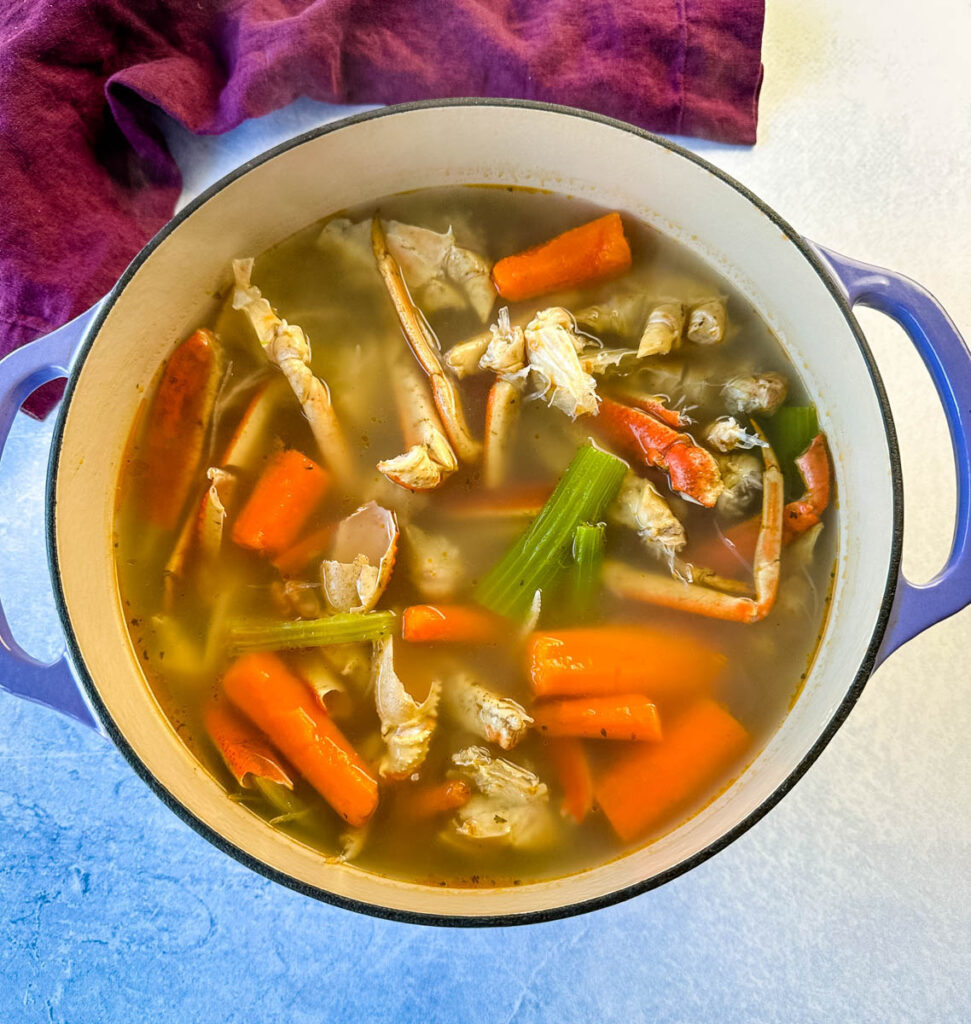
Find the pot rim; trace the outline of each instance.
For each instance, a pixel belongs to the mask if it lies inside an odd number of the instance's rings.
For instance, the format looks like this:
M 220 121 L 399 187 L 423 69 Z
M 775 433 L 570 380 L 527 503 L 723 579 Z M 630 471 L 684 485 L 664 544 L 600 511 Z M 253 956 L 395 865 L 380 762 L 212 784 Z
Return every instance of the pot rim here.
M 402 923 L 456 927 L 493 927 L 549 922 L 612 906 L 659 887 L 700 865 L 738 839 L 768 813 L 791 790 L 827 746 L 859 698 L 875 666 L 878 651 L 888 624 L 899 577 L 903 536 L 903 485 L 897 437 L 886 391 L 873 355 L 843 291 L 810 244 L 778 213 L 734 177 L 693 152 L 664 137 L 615 118 L 569 106 L 521 99 L 465 97 L 400 103 L 353 115 L 310 129 L 251 158 L 205 189 L 172 217 L 136 255 L 105 298 L 75 354 L 54 429 L 47 476 L 45 522 L 48 557 L 56 609 L 65 635 L 68 659 L 90 705 L 106 733 L 137 774 L 171 811 L 220 851 L 267 878 L 301 894 L 341 908 Z M 841 312 L 859 348 L 876 393 L 889 452 L 893 501 L 891 545 L 887 581 L 874 630 L 859 668 L 838 707 L 811 748 L 764 801 L 726 833 L 676 865 L 639 882 L 593 898 L 548 909 L 496 915 L 443 915 L 401 910 L 345 897 L 306 883 L 271 866 L 231 842 L 182 804 L 142 762 L 110 715 L 87 668 L 72 625 L 60 576 L 56 539 L 57 480 L 67 413 L 83 366 L 104 321 L 124 289 L 150 255 L 178 227 L 213 196 L 256 167 L 295 147 L 358 123 L 412 111 L 465 106 L 529 109 L 597 122 L 655 144 L 698 165 L 735 190 L 780 229 L 815 271 Z

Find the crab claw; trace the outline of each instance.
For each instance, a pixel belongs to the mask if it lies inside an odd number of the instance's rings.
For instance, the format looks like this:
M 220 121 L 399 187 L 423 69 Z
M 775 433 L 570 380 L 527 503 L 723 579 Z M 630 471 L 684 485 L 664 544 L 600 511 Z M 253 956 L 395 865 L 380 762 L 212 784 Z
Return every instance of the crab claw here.
M 337 527 L 330 558 L 321 563 L 321 579 L 328 604 L 337 612 L 363 612 L 371 610 L 383 594 L 395 563 L 398 535 L 398 528 L 395 514 L 371 501 L 343 520 Z
M 378 769 L 383 778 L 404 779 L 416 772 L 426 759 L 431 738 L 437 723 L 437 711 L 441 686 L 437 679 L 432 682 L 427 698 L 420 704 L 408 693 L 394 668 L 393 637 L 385 637 L 374 644 L 373 677 L 377 712 L 381 723 L 381 735 L 387 749 Z
M 713 507 L 724 488 L 717 463 L 710 453 L 696 445 L 689 435 L 678 431 L 643 411 L 603 398 L 594 425 L 607 439 L 628 454 L 638 458 L 647 466 L 667 471 L 672 488 L 706 507 Z
M 671 564 L 674 557 L 687 543 L 684 527 L 671 510 L 663 498 L 648 480 L 628 472 L 608 513 L 613 520 L 636 531 L 645 546 Z

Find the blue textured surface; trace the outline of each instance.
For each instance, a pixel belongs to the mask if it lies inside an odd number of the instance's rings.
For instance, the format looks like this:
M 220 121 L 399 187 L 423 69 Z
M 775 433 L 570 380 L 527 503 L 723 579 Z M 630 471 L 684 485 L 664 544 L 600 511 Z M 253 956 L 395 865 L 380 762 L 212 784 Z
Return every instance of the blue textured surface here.
M 466 932 L 430 929 L 376 921 L 317 904 L 262 879 L 220 854 L 163 807 L 106 741 L 53 713 L 0 693 L 0 1023 L 44 1021 L 519 1021 L 962 1021 L 970 1018 L 969 811 L 971 800 L 966 687 L 954 667 L 970 636 L 966 614 L 911 644 L 879 671 L 848 722 L 808 775 L 769 817 L 729 849 L 684 878 L 633 902 L 578 919 L 527 928 Z M 45 576 L 41 519 L 44 465 L 52 426 L 19 419 L 0 467 L 0 549 L 5 553 L 1 595 L 12 599 L 11 620 L 34 654 L 51 656 L 61 644 Z M 187 173 L 187 191 L 194 191 L 248 154 L 324 117 L 325 109 L 302 104 L 221 140 L 173 139 Z M 948 665 L 934 653 L 942 648 L 955 652 Z

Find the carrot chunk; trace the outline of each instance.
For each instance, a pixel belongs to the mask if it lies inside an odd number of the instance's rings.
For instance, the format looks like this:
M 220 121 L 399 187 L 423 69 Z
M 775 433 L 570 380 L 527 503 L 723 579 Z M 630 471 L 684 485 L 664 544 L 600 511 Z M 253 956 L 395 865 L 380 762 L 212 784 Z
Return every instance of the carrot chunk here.
M 563 791 L 562 812 L 573 819 L 577 824 L 581 823 L 592 809 L 594 796 L 593 779 L 588 758 L 582 740 L 571 738 L 560 738 L 552 741 L 549 746 L 551 758 Z
M 628 694 L 555 700 L 537 705 L 533 712 L 536 729 L 546 737 L 577 737 L 616 740 L 655 741 L 661 740 L 661 727 L 657 708 L 649 699 L 639 694 Z
M 631 254 L 619 213 L 614 212 L 561 234 L 542 244 L 498 261 L 493 268 L 493 280 L 500 295 L 508 301 L 521 301 L 563 289 L 592 284 L 617 276 L 631 266 Z
M 356 827 L 363 825 L 375 811 L 378 801 L 378 780 L 315 698 L 313 692 L 273 653 L 260 652 L 244 655 L 231 666 L 223 679 L 223 688 L 229 700 L 269 737 L 274 744 L 345 821 Z
M 463 780 L 455 779 L 432 785 L 424 784 L 413 785 L 396 791 L 395 813 L 400 817 L 413 822 L 426 821 L 456 809 L 467 803 L 471 797 L 471 789 L 468 783 Z
M 690 634 L 645 626 L 602 626 L 538 632 L 529 637 L 527 652 L 528 668 L 534 692 L 539 696 L 573 696 L 645 693 L 656 701 L 671 696 L 694 694 L 708 690 L 720 674 L 726 662 L 725 655 Z
M 277 454 L 268 463 L 235 523 L 232 536 L 235 543 L 243 547 L 272 554 L 282 551 L 292 545 L 327 490 L 330 478 L 326 471 L 299 451 L 288 449 Z
M 298 574 L 312 562 L 321 560 L 330 548 L 336 525 L 331 523 L 312 531 L 273 557 L 273 564 L 284 577 L 293 576 Z
M 693 798 L 697 798 L 737 761 L 749 742 L 748 734 L 741 724 L 719 704 L 706 698 L 696 703 L 670 727 L 662 743 L 633 745 L 613 762 L 595 782 L 595 799 L 620 838 L 628 842 L 640 838 Z
M 148 414 L 145 429 L 145 458 L 148 468 L 144 494 L 146 516 L 164 529 L 174 529 L 186 503 L 201 458 L 220 378 L 221 362 L 216 335 L 205 329 L 195 332 L 177 348 L 168 360 Z
M 292 789 L 293 783 L 280 763 L 279 757 L 264 735 L 232 706 L 224 701 L 214 701 L 205 708 L 203 719 L 207 731 L 229 770 L 241 787 L 251 786 L 251 776 L 265 779 Z
M 458 605 L 433 604 L 409 606 L 405 608 L 402 617 L 402 638 L 407 642 L 420 643 L 446 642 L 469 644 L 484 644 L 495 643 L 502 637 L 504 630 L 503 620 L 480 608 Z

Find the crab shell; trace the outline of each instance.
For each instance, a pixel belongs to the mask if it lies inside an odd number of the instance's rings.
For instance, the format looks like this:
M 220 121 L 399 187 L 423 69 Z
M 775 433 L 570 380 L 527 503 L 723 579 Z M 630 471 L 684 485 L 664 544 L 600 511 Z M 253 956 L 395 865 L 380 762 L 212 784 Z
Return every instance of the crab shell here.
M 337 528 L 330 558 L 321 562 L 321 579 L 325 596 L 330 606 L 337 612 L 365 612 L 371 610 L 382 596 L 390 578 L 395 562 L 399 532 L 395 513 L 371 501 L 343 520 Z

